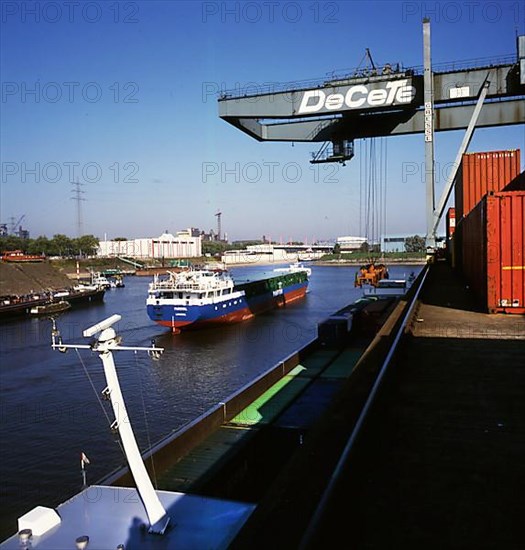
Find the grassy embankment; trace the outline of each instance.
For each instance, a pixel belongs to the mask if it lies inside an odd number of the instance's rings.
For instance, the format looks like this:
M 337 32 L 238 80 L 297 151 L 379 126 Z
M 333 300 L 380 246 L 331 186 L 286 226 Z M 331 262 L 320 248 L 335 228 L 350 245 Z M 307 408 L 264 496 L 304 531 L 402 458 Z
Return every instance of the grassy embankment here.
M 337 264 L 341 263 L 356 264 L 361 264 L 368 263 L 372 261 L 376 262 L 393 263 L 425 263 L 425 252 L 415 253 L 417 252 L 398 252 L 384 253 L 383 255 L 371 254 L 364 252 L 352 252 L 354 253 L 327 254 L 320 258 L 319 263 L 330 263 Z
M 103 271 L 109 269 L 119 269 L 123 271 L 134 271 L 135 267 L 128 263 L 122 261 L 116 258 L 88 258 L 79 260 L 78 261 L 81 275 L 95 271 Z M 68 274 L 76 274 L 77 264 L 77 259 L 54 259 L 50 261 L 51 265 L 61 272 Z M 148 267 L 163 267 L 162 262 L 158 260 L 145 261 L 141 260 L 138 263 Z M 210 263 L 214 258 L 191 258 L 189 261 L 194 264 Z M 170 266 L 170 260 L 166 259 L 163 265 Z

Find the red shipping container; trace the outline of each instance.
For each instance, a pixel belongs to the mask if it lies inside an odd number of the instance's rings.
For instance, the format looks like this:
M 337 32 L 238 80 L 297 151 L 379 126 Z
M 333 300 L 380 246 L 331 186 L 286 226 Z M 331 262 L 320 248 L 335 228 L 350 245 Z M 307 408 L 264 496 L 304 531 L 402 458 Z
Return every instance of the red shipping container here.
M 454 183 L 455 189 L 455 212 L 457 221 L 468 214 L 489 191 L 502 191 L 520 172 L 520 149 L 515 150 L 469 153 L 464 154 Z
M 455 214 L 455 208 L 451 207 L 452 208 L 449 208 L 446 214 L 446 239 L 448 240 L 453 234 L 455 230 L 456 223 Z
M 481 299 L 487 310 L 492 313 L 499 312 L 525 314 L 525 191 L 490 193 L 462 220 L 462 265 L 464 276 L 477 296 Z

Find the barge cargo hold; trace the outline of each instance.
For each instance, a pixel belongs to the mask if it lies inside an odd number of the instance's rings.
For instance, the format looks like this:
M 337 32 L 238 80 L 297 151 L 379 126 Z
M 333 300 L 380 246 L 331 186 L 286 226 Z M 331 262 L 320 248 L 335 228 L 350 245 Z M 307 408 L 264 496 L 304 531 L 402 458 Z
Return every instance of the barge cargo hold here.
M 170 273 L 168 279 L 160 279 L 156 277 L 149 287 L 148 297 L 146 301 L 148 317 L 158 324 L 171 328 L 174 333 L 184 330 L 243 321 L 273 308 L 280 307 L 301 298 L 306 294 L 308 283 L 308 273 L 306 269 L 299 269 L 292 272 L 246 282 L 235 282 L 229 273 L 223 270 L 210 270 L 204 269 L 183 271 L 178 273 Z
M 521 314 L 525 314 L 525 192 L 521 191 L 490 193 L 461 221 L 462 261 L 462 268 L 464 276 L 482 303 L 484 309 L 492 313 L 499 312 Z
M 520 149 L 512 150 L 468 153 L 464 154 L 455 181 L 455 214 L 457 223 L 472 210 L 485 194 L 491 191 L 502 191 L 520 172 Z

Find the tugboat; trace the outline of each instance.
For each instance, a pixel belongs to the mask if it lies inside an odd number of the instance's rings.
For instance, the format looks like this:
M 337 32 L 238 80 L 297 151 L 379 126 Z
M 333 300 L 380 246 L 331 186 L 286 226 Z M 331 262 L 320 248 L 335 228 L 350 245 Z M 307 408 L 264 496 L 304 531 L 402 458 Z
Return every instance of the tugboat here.
M 98 272 L 92 274 L 91 285 L 95 286 L 99 288 L 109 289 L 111 287 L 111 283 L 110 282 L 105 276 Z

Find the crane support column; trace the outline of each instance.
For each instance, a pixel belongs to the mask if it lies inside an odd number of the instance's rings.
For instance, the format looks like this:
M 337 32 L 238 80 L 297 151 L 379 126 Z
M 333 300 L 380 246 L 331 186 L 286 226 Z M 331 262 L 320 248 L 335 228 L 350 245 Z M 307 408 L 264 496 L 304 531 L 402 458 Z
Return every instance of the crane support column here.
M 430 20 L 426 17 L 423 21 L 424 63 L 424 119 L 425 153 L 425 172 L 426 194 L 426 217 L 427 221 L 426 244 L 427 249 L 429 248 L 434 249 L 436 243 L 434 227 L 434 111 L 433 88 L 433 79 L 431 67 L 430 32 Z
M 446 204 L 448 200 L 458 171 L 461 164 L 462 156 L 466 151 L 473 135 L 477 121 L 487 94 L 490 83 L 488 79 L 489 73 L 481 88 L 477 103 L 473 111 L 472 116 L 453 165 L 453 169 L 449 175 L 437 208 L 434 215 L 433 233 L 436 233 L 440 221 L 444 212 Z

